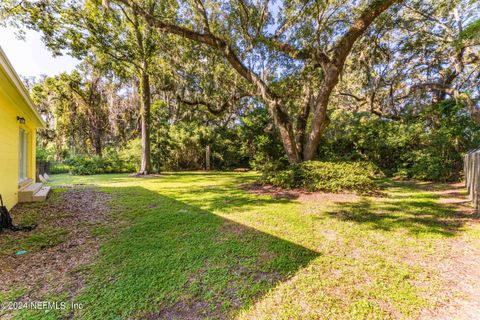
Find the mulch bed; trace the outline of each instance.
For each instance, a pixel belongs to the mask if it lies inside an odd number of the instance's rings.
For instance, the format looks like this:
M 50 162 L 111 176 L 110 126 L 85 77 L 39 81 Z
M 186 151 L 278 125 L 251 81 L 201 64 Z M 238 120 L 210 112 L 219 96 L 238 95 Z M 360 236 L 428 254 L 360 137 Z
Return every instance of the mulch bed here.
M 109 195 L 91 187 L 75 187 L 50 197 L 45 204 L 19 204 L 11 212 L 14 221 L 21 219 L 22 215 L 30 213 L 35 209 L 38 216 L 38 227 L 32 231 L 9 233 L 9 236 L 19 239 L 36 233 L 49 228 L 59 228 L 68 232 L 65 241 L 52 247 L 46 248 L 19 256 L 13 255 L 0 255 L 0 293 L 15 289 L 26 289 L 19 301 L 41 300 L 45 295 L 67 293 L 72 299 L 84 284 L 84 278 L 81 267 L 92 263 L 97 255 L 99 247 L 99 239 L 92 235 L 91 231 L 92 227 L 111 223 L 108 205 L 111 199 Z M 0 232 L 0 237 L 8 235 Z
M 337 203 L 354 202 L 360 199 L 358 195 L 354 193 L 349 193 L 345 192 L 341 193 L 331 193 L 316 191 L 318 192 L 308 192 L 304 190 L 300 189 L 287 189 L 263 184 L 253 183 L 248 184 L 244 184 L 240 187 L 244 190 L 250 193 L 258 195 L 266 195 L 271 196 L 275 198 L 280 198 L 293 199 L 297 200 L 301 202 L 318 201 L 318 202 L 327 201 Z

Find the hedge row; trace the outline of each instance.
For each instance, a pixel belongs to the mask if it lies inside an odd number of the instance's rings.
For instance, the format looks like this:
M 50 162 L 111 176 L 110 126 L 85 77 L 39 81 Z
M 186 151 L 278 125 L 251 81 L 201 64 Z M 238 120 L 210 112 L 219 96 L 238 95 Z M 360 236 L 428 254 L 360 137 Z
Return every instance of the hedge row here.
M 369 193 L 376 189 L 375 177 L 378 172 L 378 168 L 370 162 L 334 162 L 309 161 L 298 164 L 290 165 L 287 169 L 283 170 L 265 169 L 262 175 L 262 182 L 268 184 L 285 188 L 301 188 L 310 191 L 338 192 L 343 191 L 355 191 L 361 193 Z

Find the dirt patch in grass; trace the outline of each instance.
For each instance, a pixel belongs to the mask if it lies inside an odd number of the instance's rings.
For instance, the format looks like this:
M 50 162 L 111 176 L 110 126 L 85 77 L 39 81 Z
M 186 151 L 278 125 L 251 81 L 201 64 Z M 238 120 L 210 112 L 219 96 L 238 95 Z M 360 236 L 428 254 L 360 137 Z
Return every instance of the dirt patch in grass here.
M 345 192 L 341 193 L 309 192 L 299 189 L 286 189 L 269 185 L 266 185 L 254 183 L 252 184 L 245 184 L 240 187 L 250 193 L 258 195 L 267 195 L 276 198 L 282 198 L 293 199 L 297 200 L 301 202 L 319 202 L 326 201 L 338 203 L 354 202 L 360 199 L 358 195 L 354 193 L 349 193 Z
M 433 267 L 437 272 L 436 276 L 440 278 L 443 283 L 442 290 L 442 296 L 436 297 L 436 304 L 435 308 L 424 310 L 420 319 L 480 319 L 480 278 L 480 249 L 464 239 L 450 239 L 444 245 L 447 247 L 444 255 L 436 255 L 431 257 L 425 261 L 426 267 Z
M 132 173 L 134 174 L 130 174 L 129 177 L 138 178 L 156 178 L 163 177 L 166 175 L 162 174 L 144 174 Z
M 480 252 L 479 239 L 471 239 L 467 234 L 446 239 L 439 245 L 441 246 L 438 251 L 423 261 L 417 261 L 425 267 L 435 269 L 436 275 L 443 284 L 441 289 L 442 295 L 436 297 L 435 306 L 423 311 L 420 317 L 422 319 L 480 319 L 480 267 Z M 480 224 L 480 215 L 476 213 L 472 206 L 463 183 L 452 183 L 436 187 L 432 185 L 420 185 L 420 187 L 438 196 L 437 203 L 452 209 L 453 213 L 450 219 L 462 224 L 463 228 Z
M 476 213 L 468 194 L 467 190 L 463 182 L 458 183 L 454 183 L 450 184 L 450 188 L 446 188 L 442 190 L 434 190 L 434 192 L 439 198 L 439 203 L 451 206 L 455 211 L 466 218 L 469 217 L 475 220 L 480 222 L 480 214 Z
M 83 267 L 91 263 L 98 253 L 99 239 L 92 234 L 91 228 L 110 223 L 108 212 L 109 195 L 93 188 L 79 187 L 66 190 L 55 190 L 46 203 L 19 204 L 12 211 L 13 220 L 17 222 L 27 221 L 38 223 L 38 228 L 28 232 L 6 232 L 0 234 L 0 245 L 8 247 L 0 255 L 0 293 L 8 292 L 14 289 L 23 289 L 23 294 L 15 300 L 20 301 L 40 300 L 47 295 L 67 293 L 71 299 L 84 284 Z M 15 251 L 23 249 L 27 250 L 26 254 L 19 256 L 15 255 Z M 32 244 L 28 246 L 27 238 Z M 39 241 L 42 245 L 36 245 Z
M 163 309 L 159 312 L 151 313 L 146 315 L 141 318 L 149 320 L 164 319 L 171 319 L 194 320 L 205 319 L 207 316 L 201 314 L 205 314 L 205 310 L 207 310 L 208 306 L 205 302 L 187 302 L 183 300 L 171 306 Z M 219 319 L 218 317 L 214 319 Z
M 228 237 L 232 237 L 230 235 L 241 236 L 245 233 L 245 228 L 238 224 L 233 222 L 227 221 L 226 221 L 221 225 L 220 230 L 220 234 L 225 235 Z M 221 238 L 220 238 L 220 239 L 224 240 Z

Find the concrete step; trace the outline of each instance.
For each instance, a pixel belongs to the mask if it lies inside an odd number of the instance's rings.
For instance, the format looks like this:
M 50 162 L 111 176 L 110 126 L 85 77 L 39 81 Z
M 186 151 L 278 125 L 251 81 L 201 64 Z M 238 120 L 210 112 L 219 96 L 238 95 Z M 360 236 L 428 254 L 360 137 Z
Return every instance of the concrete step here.
M 23 188 L 22 188 L 18 191 L 21 193 L 33 195 L 34 194 L 42 188 L 43 184 L 41 183 L 32 183 L 27 186 Z
M 28 178 L 26 179 L 25 179 L 19 182 L 19 188 L 21 189 L 29 185 L 34 182 L 33 179 L 29 178 Z
M 18 193 L 18 198 L 19 202 L 28 202 L 32 201 L 32 198 L 34 194 L 35 194 L 42 188 L 43 184 L 41 183 L 32 183 L 20 189 Z
M 45 201 L 51 189 L 51 187 L 49 186 L 44 186 L 38 191 L 34 194 L 32 198 L 32 202 L 38 202 Z

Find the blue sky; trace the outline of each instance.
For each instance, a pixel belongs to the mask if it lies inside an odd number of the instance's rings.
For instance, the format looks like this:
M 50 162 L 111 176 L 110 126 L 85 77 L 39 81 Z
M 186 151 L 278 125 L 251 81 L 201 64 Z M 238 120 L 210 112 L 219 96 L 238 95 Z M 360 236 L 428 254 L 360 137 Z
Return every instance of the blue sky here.
M 46 75 L 50 76 L 58 74 L 65 71 L 70 71 L 80 62 L 69 56 L 63 56 L 54 58 L 45 46 L 41 40 L 41 34 L 32 30 L 28 30 L 26 34 L 25 40 L 21 40 L 17 39 L 14 33 L 15 29 L 10 27 L 4 28 L 0 28 L 0 45 L 5 52 L 13 66 L 19 75 L 27 77 Z

